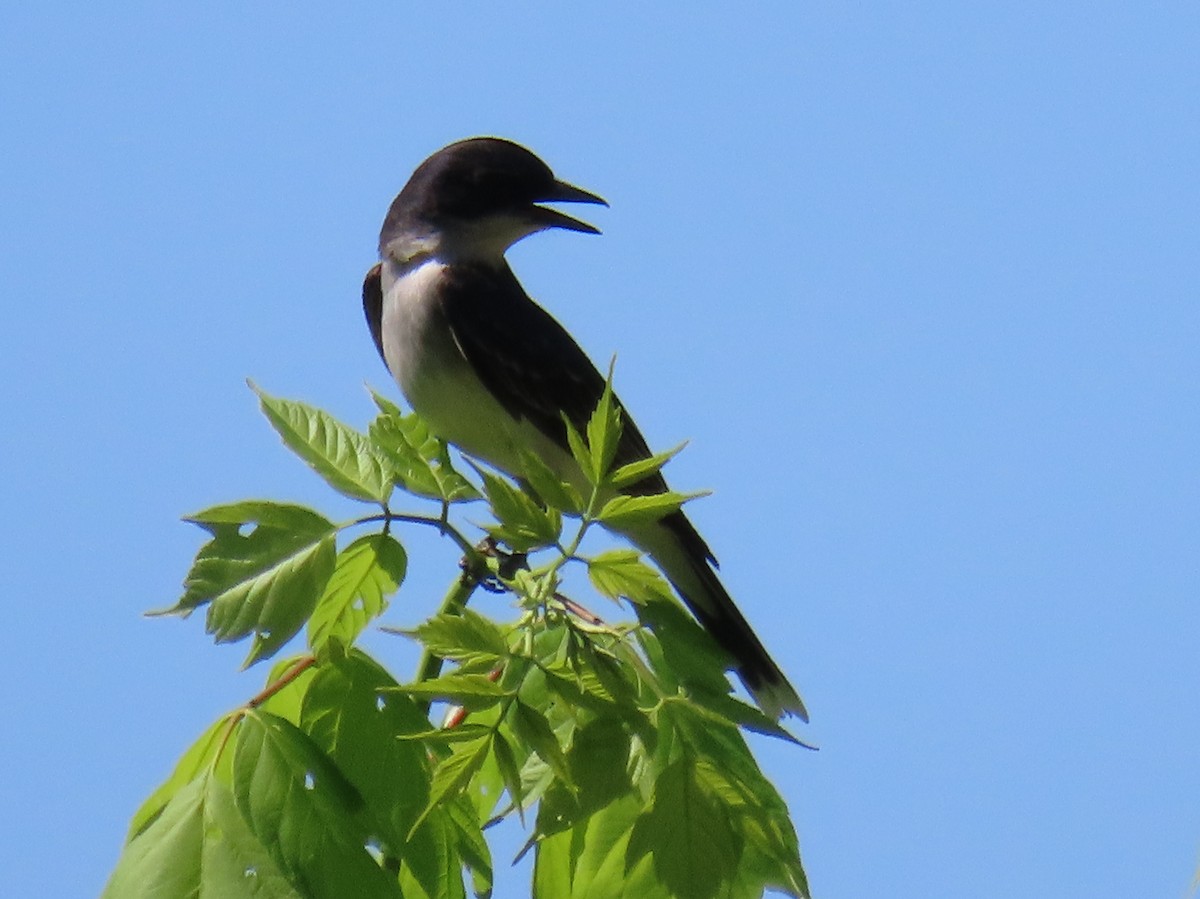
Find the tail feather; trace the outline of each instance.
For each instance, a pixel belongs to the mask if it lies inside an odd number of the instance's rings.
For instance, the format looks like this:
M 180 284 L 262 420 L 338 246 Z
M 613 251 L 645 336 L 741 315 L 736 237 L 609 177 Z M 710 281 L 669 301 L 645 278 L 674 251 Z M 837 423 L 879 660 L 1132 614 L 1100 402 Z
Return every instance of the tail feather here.
M 809 716 L 800 697 L 765 648 L 718 578 L 712 553 L 684 514 L 677 512 L 652 525 L 627 532 L 626 536 L 653 558 L 702 626 L 734 658 L 737 674 L 762 711 L 776 720 L 786 714 L 793 714 L 806 722 Z

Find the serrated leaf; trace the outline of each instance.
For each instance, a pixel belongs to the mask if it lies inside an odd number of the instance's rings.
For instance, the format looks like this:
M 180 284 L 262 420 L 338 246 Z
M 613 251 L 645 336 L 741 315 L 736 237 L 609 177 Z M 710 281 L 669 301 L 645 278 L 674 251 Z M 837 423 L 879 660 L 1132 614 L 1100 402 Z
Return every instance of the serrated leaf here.
M 757 874 L 759 887 L 769 885 L 799 897 L 808 897 L 806 879 L 799 853 L 798 842 L 783 799 L 758 766 L 739 730 L 732 725 L 717 723 L 688 702 L 669 702 L 662 709 L 694 765 L 695 773 L 712 796 L 725 805 L 744 838 L 746 853 L 757 851 L 759 858 L 750 860 L 755 867 L 739 870 L 740 882 Z
M 320 666 L 306 694 L 300 720 L 301 727 L 345 775 L 364 800 L 373 818 L 371 832 L 380 850 L 392 858 L 407 858 L 406 836 L 428 799 L 431 772 L 423 746 L 398 740 L 397 736 L 428 725 L 426 717 L 410 698 L 393 692 L 382 696 L 379 691 L 396 686 L 394 679 L 378 664 L 357 650 L 338 662 Z
M 615 601 L 623 597 L 636 604 L 642 604 L 659 599 L 670 599 L 670 589 L 658 573 L 641 561 L 641 555 L 636 550 L 610 550 L 587 560 L 588 577 L 598 592 Z
M 613 488 L 620 490 L 635 484 L 660 471 L 663 466 L 681 452 L 686 447 L 686 440 L 669 450 L 620 466 L 608 476 L 607 483 Z
M 342 423 L 324 411 L 303 403 L 270 396 L 251 382 L 250 386 L 258 396 L 262 410 L 285 444 L 308 464 L 336 490 L 351 498 L 380 503 L 385 503 L 392 490 L 392 473 L 386 460 L 363 434 Z
M 679 510 L 684 502 L 707 495 L 708 491 L 685 494 L 668 491 L 667 492 L 641 496 L 620 495 L 608 500 L 597 517 L 598 521 L 617 530 L 627 527 L 655 522 Z
M 488 735 L 492 731 L 489 726 L 482 725 L 466 722 L 453 727 L 424 729 L 409 733 L 397 734 L 396 739 L 404 741 L 424 742 L 435 744 L 446 744 L 468 742 Z
M 323 517 L 304 507 L 256 501 L 213 507 L 187 519 L 213 534 L 213 539 L 201 548 L 185 581 L 185 593 L 174 607 L 150 614 L 185 614 L 200 606 L 210 603 L 205 628 L 219 642 L 233 642 L 254 633 L 255 639 L 246 664 L 271 656 L 297 632 L 314 608 L 333 571 L 335 562 L 335 526 Z
M 233 767 L 233 799 L 250 831 L 264 845 L 279 868 L 305 887 L 306 895 L 341 895 L 347 883 L 353 883 L 355 896 L 398 898 L 398 887 L 371 856 L 365 845 L 374 835 L 367 830 L 363 799 L 328 757 L 304 732 L 282 719 L 256 712 L 245 717 L 239 729 Z
M 612 388 L 612 372 L 611 367 L 601 396 L 589 420 L 587 427 L 587 438 L 593 483 L 602 483 L 606 481 L 617 452 L 623 427 L 621 412 L 614 398 Z
M 491 895 L 493 883 L 493 868 L 490 850 L 482 831 L 478 817 L 474 813 L 474 808 L 466 796 L 446 805 L 447 819 L 451 824 L 456 840 L 460 862 L 467 866 L 471 874 L 475 896 L 479 899 L 488 899 Z
M 452 467 L 445 443 L 432 434 L 424 420 L 415 414 L 404 415 L 394 404 L 372 391 L 375 401 L 381 412 L 369 427 L 369 436 L 376 449 L 389 461 L 396 483 L 409 492 L 429 498 L 450 502 L 468 501 L 479 498 L 479 492 Z
M 696 706 L 698 711 L 720 722 L 742 727 L 748 730 L 779 738 L 797 745 L 813 748 L 799 740 L 774 719 L 768 716 L 755 706 L 750 705 L 727 693 L 712 692 L 701 687 L 697 687 L 689 691 L 688 700 Z
M 524 480 L 545 504 L 554 509 L 571 514 L 578 515 L 582 513 L 584 506 L 583 501 L 576 487 L 565 481 L 549 467 L 541 457 L 518 445 L 517 449 L 521 463 L 521 473 Z
M 126 847 L 102 895 L 103 899 L 171 899 L 175 897 L 260 895 L 280 899 L 300 899 L 305 893 L 281 871 L 262 842 L 252 833 L 236 809 L 229 786 L 210 774 L 204 774 L 181 788 L 152 823 Z
M 178 792 L 210 768 L 230 724 L 231 715 L 225 715 L 216 721 L 190 746 L 177 763 L 168 779 L 155 790 L 136 812 L 130 824 L 127 842 L 135 838 L 155 821 Z
M 490 620 L 465 607 L 459 614 L 440 614 L 419 625 L 409 633 L 419 639 L 428 651 L 443 658 L 466 662 L 498 662 L 509 654 L 506 637 L 500 627 Z
M 593 468 L 592 456 L 583 437 L 570 419 L 563 413 L 561 418 L 568 440 L 568 444 L 575 462 L 588 480 L 593 485 L 599 484 L 599 480 Z
M 508 695 L 508 691 L 486 675 L 472 674 L 450 674 L 395 687 L 394 690 L 416 697 L 449 701 L 473 710 L 486 708 L 495 704 Z
M 407 555 L 402 545 L 385 532 L 362 536 L 338 553 L 335 568 L 308 623 L 308 643 L 318 655 L 330 641 L 336 641 L 343 649 L 349 647 L 369 622 L 383 613 L 387 606 L 387 598 L 396 591 L 405 577 L 407 566 Z
M 516 733 L 552 770 L 555 777 L 568 786 L 574 788 L 575 784 L 563 750 L 545 715 L 527 704 L 518 700 L 514 704 L 511 714 L 513 726 Z
M 440 761 L 433 774 L 429 802 L 413 827 L 413 831 L 441 804 L 456 797 L 479 769 L 488 755 L 491 743 L 490 737 L 486 736 L 477 740 L 459 745 L 447 756 Z
M 501 730 L 497 729 L 492 733 L 491 749 L 509 796 L 523 822 L 523 807 L 524 795 L 520 770 L 517 765 L 514 752 L 511 745 Z
M 627 865 L 627 849 L 631 834 L 643 805 L 642 797 L 636 793 L 624 794 L 580 824 L 581 831 L 573 830 L 548 837 L 537 844 L 534 873 L 534 895 L 566 899 L 591 899 L 595 897 L 612 897 L 616 899 L 678 899 L 655 876 L 652 858 L 647 856 Z
M 640 817 L 633 829 L 627 850 L 627 863 L 631 866 L 646 856 L 652 856 L 656 874 L 672 895 L 709 899 L 721 893 L 735 876 L 741 849 L 741 834 L 732 824 L 726 807 L 715 800 L 696 777 L 693 765 L 684 757 L 666 767 L 655 780 L 651 810 Z
M 543 509 L 526 494 L 502 478 L 477 466 L 473 466 L 483 481 L 486 495 L 492 510 L 500 524 L 500 528 L 489 528 L 489 532 L 517 552 L 525 552 L 538 547 L 553 545 L 557 542 L 562 528 L 561 514 L 555 509 Z

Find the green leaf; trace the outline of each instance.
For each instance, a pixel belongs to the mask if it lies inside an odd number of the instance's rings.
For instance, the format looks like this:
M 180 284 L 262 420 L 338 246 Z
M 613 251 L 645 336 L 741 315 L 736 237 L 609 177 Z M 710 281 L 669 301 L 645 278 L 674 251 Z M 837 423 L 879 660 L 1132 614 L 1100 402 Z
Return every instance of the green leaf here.
M 489 619 L 465 607 L 459 614 L 440 614 L 424 622 L 408 633 L 420 640 L 429 652 L 446 659 L 468 662 L 474 661 L 498 662 L 509 654 L 506 636 L 499 626 Z
M 440 761 L 433 775 L 428 804 L 413 827 L 413 831 L 439 806 L 457 797 L 481 766 L 488 756 L 491 743 L 490 735 L 477 740 L 459 745 L 447 756 Z
M 642 630 L 638 632 L 637 638 L 645 647 L 655 672 L 666 681 L 703 689 L 712 694 L 727 693 L 730 687 L 724 672 L 732 664 L 729 656 L 702 627 L 675 602 L 655 601 L 636 608 L 639 620 L 653 631 L 653 636 Z M 663 662 L 657 660 L 650 646 L 652 639 L 656 639 Z
M 178 792 L 211 768 L 224 737 L 230 726 L 231 715 L 225 715 L 213 723 L 183 755 L 166 781 L 158 787 L 136 812 L 131 821 L 127 840 L 132 840 L 143 832 L 156 820 Z
M 500 729 L 494 729 L 492 736 L 491 749 L 509 796 L 523 822 L 523 805 L 524 795 L 520 770 L 517 765 L 514 752 L 511 745 Z
M 614 398 L 612 388 L 612 366 L 605 384 L 605 388 L 587 425 L 587 437 L 590 459 L 590 469 L 593 483 L 600 483 L 606 481 L 616 455 L 620 440 L 623 426 L 621 411 Z
M 385 459 L 376 450 L 366 436 L 342 423 L 327 413 L 303 403 L 272 397 L 252 383 L 248 382 L 259 398 L 262 410 L 288 447 L 305 461 L 336 490 L 351 498 L 380 503 L 385 503 L 392 490 L 392 473 Z
M 577 515 L 582 514 L 584 507 L 583 501 L 576 487 L 565 481 L 548 466 L 542 458 L 518 445 L 518 451 L 521 462 L 523 478 L 546 505 L 559 511 Z
M 326 753 L 364 799 L 372 817 L 371 832 L 381 851 L 391 858 L 409 858 L 406 842 L 409 831 L 428 801 L 431 772 L 423 746 L 396 739 L 400 735 L 429 726 L 426 717 L 412 700 L 401 694 L 379 692 L 397 685 L 385 669 L 357 650 L 345 658 L 319 668 L 305 696 L 300 725 L 318 747 Z
M 256 707 L 261 710 L 285 719 L 293 724 L 298 725 L 305 694 L 316 672 L 316 666 L 307 665 L 298 675 L 294 673 L 295 667 L 303 662 L 304 656 L 293 656 L 276 660 L 265 679 L 265 684 L 269 687 L 285 677 L 289 678 L 288 682 L 282 689 L 273 689 L 267 699 Z
M 466 722 L 450 728 L 430 728 L 396 735 L 396 739 L 404 741 L 423 742 L 434 744 L 448 744 L 471 741 L 489 735 L 492 729 L 488 726 Z
M 486 708 L 497 703 L 508 695 L 508 691 L 485 675 L 456 673 L 399 686 L 395 690 L 418 698 L 446 700 L 473 710 Z
M 412 834 L 407 845 L 406 858 L 398 873 L 398 883 L 405 899 L 466 899 L 467 895 L 462 876 L 462 866 L 456 842 L 456 834 L 449 816 L 439 811 L 431 814 Z
M 335 563 L 335 526 L 319 514 L 301 506 L 252 501 L 210 508 L 187 519 L 210 532 L 214 538 L 201 548 L 185 581 L 185 593 L 174 607 L 150 614 L 184 614 L 210 602 L 205 629 L 219 642 L 233 642 L 254 633 L 255 639 L 245 665 L 272 655 L 297 632 L 314 608 L 333 571 Z
M 447 820 L 451 823 L 458 850 L 458 859 L 470 870 L 475 896 L 479 899 L 486 899 L 491 896 L 493 883 L 493 868 L 490 850 L 483 834 L 479 818 L 475 814 L 473 805 L 465 796 L 446 805 Z
M 806 877 L 800 858 L 797 838 L 783 799 L 759 768 L 742 735 L 735 726 L 717 723 L 688 702 L 670 702 L 663 706 L 664 715 L 694 764 L 695 775 L 714 798 L 723 803 L 745 841 L 745 859 L 739 874 L 739 882 L 752 882 L 757 876 L 758 892 L 767 884 L 799 897 L 808 897 Z M 742 891 L 757 896 L 753 889 Z
M 608 479 L 609 484 L 615 489 L 620 490 L 635 484 L 660 471 L 663 466 L 682 451 L 687 446 L 686 441 L 671 449 L 621 466 L 611 473 Z
M 473 466 L 483 481 L 486 495 L 493 512 L 500 523 L 500 528 L 488 528 L 492 536 L 508 545 L 517 552 L 525 552 L 538 547 L 554 545 L 558 540 L 562 527 L 561 513 L 554 509 L 543 509 L 528 495 L 500 477 L 477 466 Z
M 514 704 L 511 714 L 515 732 L 550 768 L 558 779 L 567 785 L 574 787 L 574 781 L 563 750 L 545 715 L 527 704 L 518 700 Z
M 589 578 L 598 592 L 615 601 L 623 597 L 636 604 L 642 604 L 656 600 L 669 600 L 671 593 L 670 589 L 658 573 L 641 561 L 641 554 L 634 550 L 621 549 L 609 551 L 588 559 L 587 564 Z
M 688 699 L 694 704 L 699 712 L 711 717 L 720 722 L 742 727 L 748 730 L 779 738 L 807 748 L 813 748 L 799 740 L 774 719 L 768 716 L 759 709 L 727 693 L 717 693 L 697 686 L 689 691 Z
M 568 442 L 574 460 L 584 474 L 590 484 L 596 485 L 601 481 L 594 470 L 592 456 L 586 442 L 573 423 L 564 413 L 562 419 Z
M 159 815 L 141 834 L 127 845 L 102 895 L 103 899 L 170 899 L 201 896 L 262 896 L 277 899 L 296 899 L 309 894 L 282 872 L 263 843 L 244 822 L 235 805 L 229 786 L 207 772 L 179 789 Z
M 655 522 L 670 514 L 678 511 L 684 502 L 707 495 L 707 491 L 685 494 L 668 491 L 667 492 L 641 496 L 618 495 L 606 502 L 596 520 L 617 530 L 628 527 Z
M 397 882 L 386 874 L 365 846 L 376 835 L 369 831 L 362 798 L 325 753 L 305 733 L 281 718 L 256 712 L 246 715 L 239 729 L 233 767 L 233 795 L 242 819 L 290 882 L 304 885 L 304 895 L 331 896 L 343 894 L 346 884 L 353 883 L 355 896 L 399 898 Z
M 308 623 L 308 643 L 319 656 L 329 642 L 334 641 L 343 649 L 350 646 L 369 621 L 383 613 L 387 606 L 387 598 L 396 591 L 405 577 L 407 566 L 407 555 L 402 545 L 385 532 L 361 536 L 338 554 L 335 568 Z
M 696 778 L 694 766 L 685 758 L 680 758 L 662 771 L 655 781 L 651 810 L 640 817 L 633 829 L 628 848 L 627 862 L 632 865 L 644 857 L 652 856 L 656 874 L 673 896 L 710 899 L 720 894 L 734 878 L 740 855 L 742 842 L 740 832 L 732 825 L 727 808 L 707 791 L 703 782 Z
M 479 492 L 452 467 L 445 443 L 432 434 L 425 422 L 415 414 L 404 415 L 394 404 L 372 390 L 374 399 L 381 412 L 369 427 L 369 436 L 376 449 L 389 461 L 395 482 L 409 492 L 422 496 L 447 502 L 467 501 L 479 498 Z
M 534 872 L 534 895 L 561 899 L 591 899 L 596 896 L 608 899 L 678 899 L 655 875 L 652 857 L 644 856 L 627 864 L 627 849 L 631 834 L 643 805 L 641 795 L 629 792 L 586 819 L 580 828 L 550 836 L 538 843 Z

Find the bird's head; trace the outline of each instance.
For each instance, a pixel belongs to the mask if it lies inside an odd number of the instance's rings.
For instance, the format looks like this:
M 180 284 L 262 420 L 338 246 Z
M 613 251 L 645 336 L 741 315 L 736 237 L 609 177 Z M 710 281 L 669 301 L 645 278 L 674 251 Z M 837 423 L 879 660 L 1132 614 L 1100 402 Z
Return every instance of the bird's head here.
M 608 205 L 601 197 L 556 178 L 550 168 L 532 152 L 508 140 L 486 137 L 458 141 L 434 153 L 419 166 L 390 207 L 380 235 L 380 253 L 402 260 L 422 251 L 469 257 L 500 257 L 507 248 L 525 236 L 551 227 L 589 233 L 600 233 L 595 227 L 542 204 L 549 202 L 578 202 Z

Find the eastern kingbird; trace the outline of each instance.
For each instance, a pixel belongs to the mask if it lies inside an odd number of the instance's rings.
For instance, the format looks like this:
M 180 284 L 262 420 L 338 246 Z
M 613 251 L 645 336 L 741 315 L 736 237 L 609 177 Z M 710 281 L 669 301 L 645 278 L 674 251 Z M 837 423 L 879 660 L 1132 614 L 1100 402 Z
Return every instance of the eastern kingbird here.
M 601 197 L 555 178 L 550 168 L 530 151 L 510 141 L 476 137 L 446 146 L 420 165 L 389 208 L 379 239 L 380 262 L 369 271 L 363 285 L 364 311 L 378 351 L 412 407 L 440 437 L 466 453 L 518 478 L 523 472 L 518 446 L 536 454 L 555 472 L 587 494 L 588 484 L 570 452 L 563 415 L 582 433 L 604 389 L 605 380 L 567 331 L 527 295 L 504 258 L 508 247 L 530 234 L 554 227 L 595 234 L 599 229 L 540 203 L 573 202 L 607 205 Z M 777 719 L 787 712 L 808 720 L 803 703 L 719 581 L 712 552 L 682 511 L 620 532 L 653 558 L 699 621 L 735 661 L 738 675 L 764 712 Z M 648 445 L 618 400 L 624 423 L 615 463 L 619 465 L 650 456 Z M 645 495 L 668 490 L 663 476 L 657 473 L 628 488 L 627 493 Z

